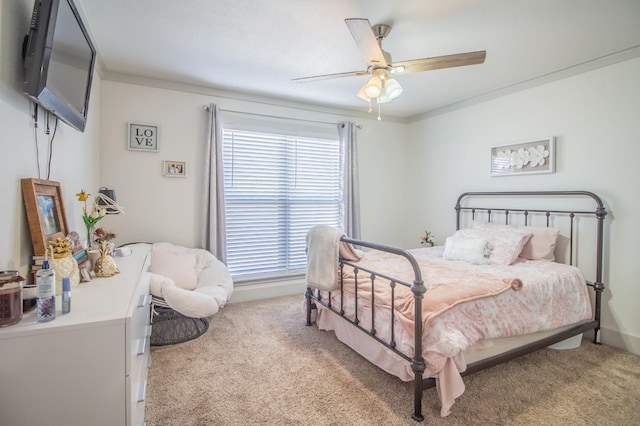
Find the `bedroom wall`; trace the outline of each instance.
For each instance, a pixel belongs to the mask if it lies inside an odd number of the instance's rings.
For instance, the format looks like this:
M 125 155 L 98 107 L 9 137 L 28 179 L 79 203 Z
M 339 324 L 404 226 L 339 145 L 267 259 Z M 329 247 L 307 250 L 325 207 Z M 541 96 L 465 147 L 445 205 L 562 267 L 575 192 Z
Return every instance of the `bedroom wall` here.
M 0 193 L 4 199 L 0 211 L 0 270 L 18 270 L 26 279 L 31 265 L 32 248 L 20 184 L 21 178 L 38 178 L 34 129 L 30 111 L 30 101 L 22 93 L 22 80 L 23 76 L 21 52 L 23 37 L 27 34 L 33 6 L 33 2 L 12 1 L 0 1 L 0 130 L 0 155 L 2 166 L 0 177 Z M 69 228 L 81 231 L 84 227 L 81 217 L 81 208 L 74 194 L 83 187 L 89 190 L 98 189 L 99 180 L 100 77 L 97 72 L 94 77 L 86 132 L 81 133 L 60 122 L 53 144 L 50 179 L 61 183 Z M 48 154 L 48 137 L 45 133 L 44 113 L 39 115 L 39 127 L 36 133 L 40 155 L 41 178 L 46 179 L 47 170 L 46 161 Z
M 638 184 L 637 160 L 640 156 L 640 59 L 636 58 L 565 79 L 417 121 L 409 126 L 410 155 L 407 165 L 410 175 L 409 192 L 416 194 L 417 207 L 410 211 L 405 230 L 405 246 L 415 245 L 416 238 L 427 227 L 442 241 L 455 230 L 453 206 L 460 192 L 477 190 L 545 190 L 582 189 L 594 192 L 603 198 L 609 213 L 606 228 L 605 283 L 602 342 L 640 353 L 640 315 L 637 306 L 640 295 L 640 288 L 637 284 L 638 239 L 640 235 Z M 491 147 L 545 136 L 556 136 L 556 173 L 523 176 L 491 177 L 489 173 L 489 153 Z
M 390 120 L 379 121 L 356 113 L 351 115 L 311 106 L 258 98 L 236 93 L 224 93 L 203 88 L 117 76 L 103 82 L 102 108 L 101 183 L 116 190 L 118 203 L 125 207 L 125 215 L 109 217 L 112 228 L 118 235 L 115 243 L 167 241 L 186 246 L 199 246 L 199 211 L 203 189 L 204 148 L 207 124 L 207 112 L 202 108 L 213 102 L 223 109 L 264 115 L 334 123 L 350 119 L 363 126 L 358 132 L 358 140 L 362 210 L 368 213 L 362 215 L 362 232 L 364 238 L 394 245 L 402 244 L 402 223 L 397 220 L 398 212 L 396 207 L 406 204 L 406 192 L 396 190 L 405 184 L 406 139 L 407 124 Z M 128 150 L 126 146 L 128 122 L 152 123 L 159 126 L 159 152 L 142 152 Z M 263 283 L 236 289 L 232 301 L 236 302 L 261 297 L 270 297 L 304 291 L 303 279 L 292 282 Z M 187 176 L 183 178 L 162 177 L 163 160 L 187 161 Z
M 119 243 L 138 241 L 166 241 L 189 246 L 199 246 L 199 209 L 203 187 L 203 161 L 207 122 L 207 112 L 202 108 L 212 102 L 223 109 L 274 116 L 335 123 L 346 120 L 352 120 L 364 126 L 358 133 L 362 209 L 370 213 L 362 216 L 363 234 L 368 238 L 399 245 L 402 240 L 401 225 L 392 226 L 396 213 L 394 205 L 403 205 L 405 194 L 395 189 L 404 182 L 406 153 L 403 142 L 407 124 L 315 111 L 307 106 L 242 99 L 239 94 L 234 97 L 216 95 L 206 89 L 175 85 L 176 89 L 108 80 L 103 81 L 102 108 L 101 183 L 117 191 L 117 200 L 125 209 L 125 215 L 110 217 Z M 128 122 L 150 123 L 159 125 L 159 152 L 142 152 L 128 150 L 126 146 Z M 162 175 L 163 160 L 187 161 L 187 176 L 183 178 L 169 178 Z

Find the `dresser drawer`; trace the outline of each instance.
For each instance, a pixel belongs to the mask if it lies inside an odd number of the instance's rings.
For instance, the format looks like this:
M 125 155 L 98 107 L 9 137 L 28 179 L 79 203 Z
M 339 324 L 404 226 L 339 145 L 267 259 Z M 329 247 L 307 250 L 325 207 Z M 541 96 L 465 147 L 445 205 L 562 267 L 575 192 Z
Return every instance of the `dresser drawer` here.
M 140 278 L 139 284 L 134 295 L 127 326 L 127 347 L 126 370 L 126 376 L 130 375 L 138 369 L 137 365 L 143 356 L 149 352 L 150 334 L 151 336 L 150 314 L 151 296 L 148 292 L 148 274 L 143 274 Z
M 131 426 L 136 426 L 144 424 L 145 406 L 147 396 L 148 376 L 148 371 L 151 361 L 151 355 L 148 353 L 142 357 L 142 362 L 137 364 L 138 369 L 131 376 L 127 377 L 126 383 L 127 389 L 127 410 L 128 414 L 127 418 Z
M 128 354 L 126 375 L 130 375 L 138 369 L 137 364 L 139 364 L 145 355 L 149 353 L 151 329 L 150 320 L 150 307 L 151 295 L 140 295 L 137 307 L 131 319 L 130 336 L 132 337 L 129 339 L 130 345 Z

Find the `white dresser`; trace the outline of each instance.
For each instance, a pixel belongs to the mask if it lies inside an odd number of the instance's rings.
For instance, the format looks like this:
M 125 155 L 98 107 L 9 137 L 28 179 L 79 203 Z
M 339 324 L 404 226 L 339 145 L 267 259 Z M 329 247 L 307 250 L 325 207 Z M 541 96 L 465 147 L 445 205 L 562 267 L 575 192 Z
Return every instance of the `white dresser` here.
M 149 345 L 151 332 L 149 282 L 150 244 L 129 245 L 133 252 L 129 257 L 115 257 L 120 273 L 111 278 L 95 278 L 72 289 L 70 314 L 61 315 L 61 298 L 56 298 L 56 319 L 47 323 L 36 323 L 35 310 L 25 314 L 20 323 L 0 329 L 0 425 L 11 426 L 47 424 L 71 426 L 78 425 L 95 425 L 136 426 L 144 424 L 144 413 L 147 375 L 151 360 Z

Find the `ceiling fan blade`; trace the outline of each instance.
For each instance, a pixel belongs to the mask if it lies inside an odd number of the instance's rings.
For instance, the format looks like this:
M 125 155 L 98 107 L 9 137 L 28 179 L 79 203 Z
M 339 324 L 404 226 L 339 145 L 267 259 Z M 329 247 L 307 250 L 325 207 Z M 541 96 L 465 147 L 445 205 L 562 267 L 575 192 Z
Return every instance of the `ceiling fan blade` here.
M 352 72 L 347 72 L 330 74 L 313 76 L 308 77 L 304 77 L 292 79 L 292 81 L 299 82 L 307 82 L 337 78 L 346 77 L 365 75 L 369 75 L 367 71 L 350 71 Z
M 438 69 L 479 64 L 484 62 L 486 55 L 486 51 L 478 51 L 472 52 L 420 59 L 406 61 L 396 62 L 391 65 L 394 75 L 401 74 L 434 70 Z
M 382 50 L 378 42 L 368 19 L 356 18 L 347 18 L 345 21 L 359 49 L 367 62 L 368 65 L 376 64 L 382 67 L 388 67 Z

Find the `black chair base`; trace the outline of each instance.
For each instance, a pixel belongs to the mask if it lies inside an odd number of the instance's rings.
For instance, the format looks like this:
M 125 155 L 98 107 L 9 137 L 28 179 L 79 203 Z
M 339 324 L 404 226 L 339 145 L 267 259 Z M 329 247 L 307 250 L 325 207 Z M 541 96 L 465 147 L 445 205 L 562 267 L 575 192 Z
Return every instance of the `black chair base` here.
M 167 307 L 154 306 L 152 314 L 152 321 L 151 346 L 160 346 L 177 344 L 192 340 L 204 334 L 209 328 L 209 318 L 193 318 L 185 316 Z

